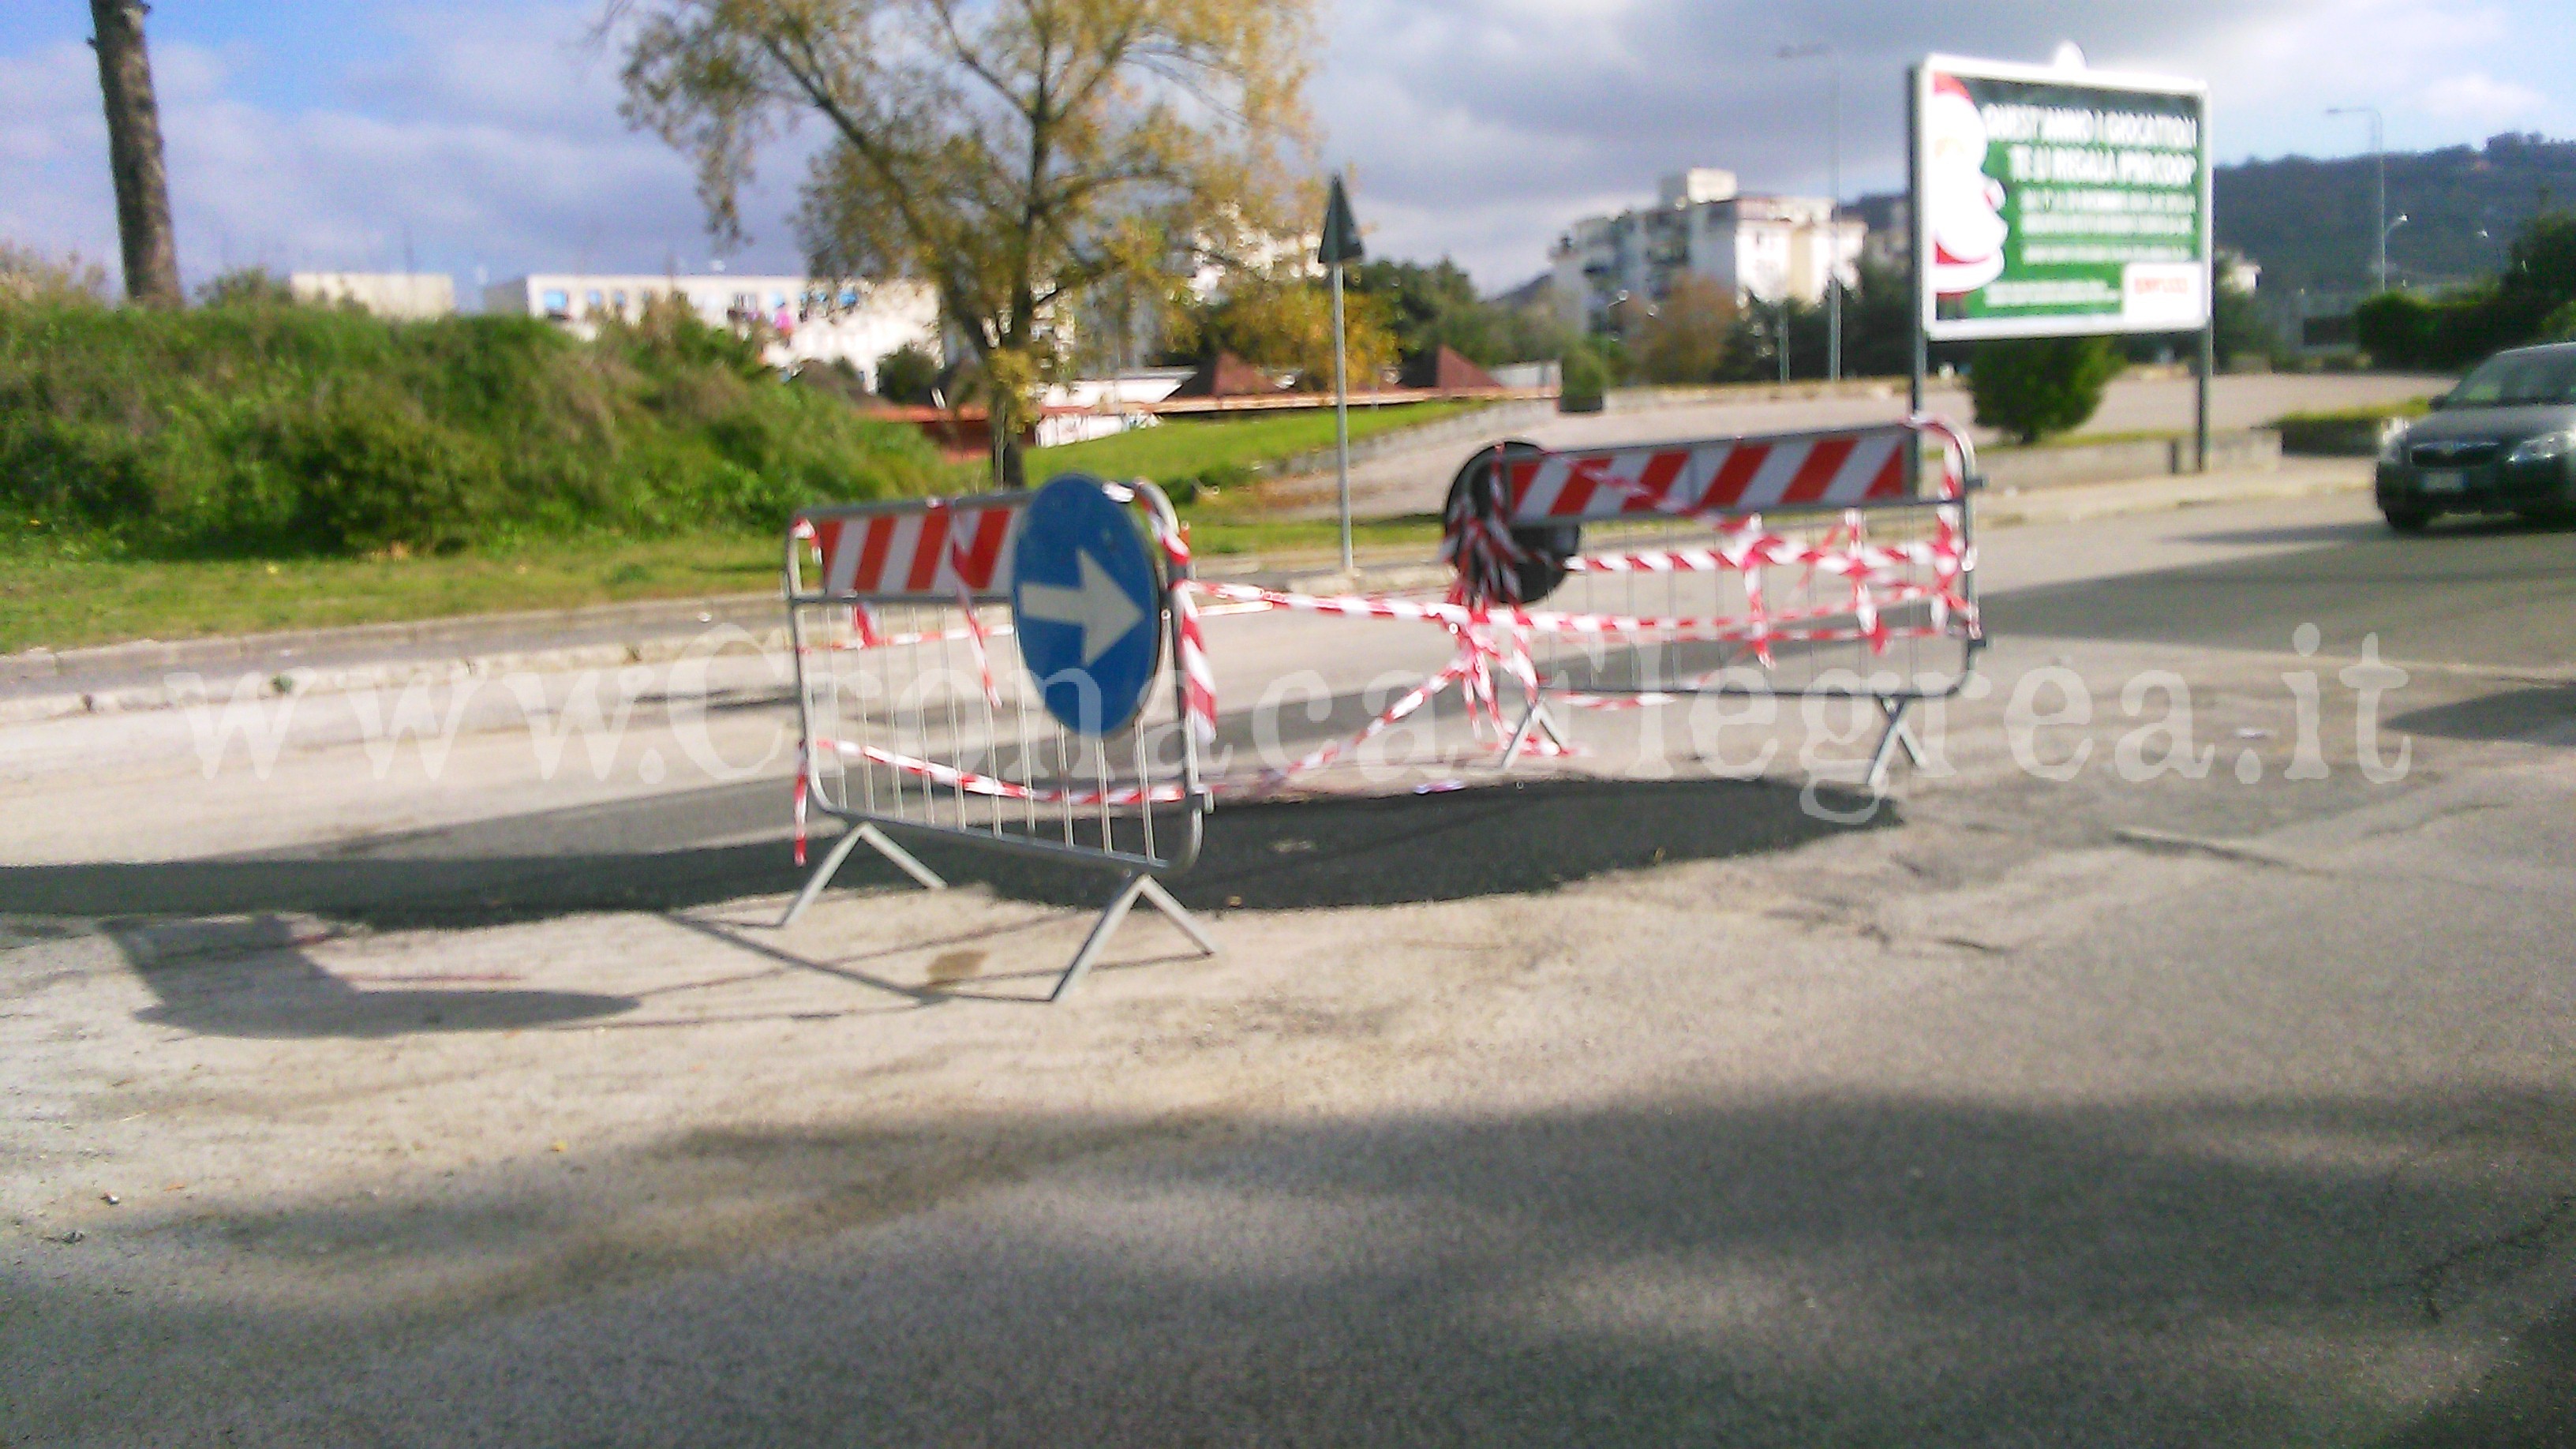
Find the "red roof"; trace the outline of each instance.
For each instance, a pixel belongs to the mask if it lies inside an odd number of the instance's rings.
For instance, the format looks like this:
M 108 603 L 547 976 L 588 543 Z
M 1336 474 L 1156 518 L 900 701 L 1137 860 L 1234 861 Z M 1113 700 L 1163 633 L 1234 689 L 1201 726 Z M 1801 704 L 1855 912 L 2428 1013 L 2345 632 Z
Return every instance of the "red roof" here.
M 1418 355 L 1404 366 L 1401 379 L 1403 387 L 1448 392 L 1500 390 L 1502 386 L 1492 375 L 1448 346 L 1442 345 L 1433 352 Z
M 1283 390 L 1269 376 L 1234 354 L 1220 352 L 1167 396 L 1178 398 L 1252 396 L 1275 394 Z

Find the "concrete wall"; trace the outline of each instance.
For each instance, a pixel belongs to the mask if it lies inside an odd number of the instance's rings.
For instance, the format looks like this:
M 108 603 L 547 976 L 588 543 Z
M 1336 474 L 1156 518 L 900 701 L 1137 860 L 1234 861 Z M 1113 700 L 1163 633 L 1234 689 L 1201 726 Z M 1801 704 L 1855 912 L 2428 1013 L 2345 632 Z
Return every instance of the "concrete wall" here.
M 400 320 L 416 320 L 447 316 L 457 311 L 453 278 L 439 273 L 295 272 L 289 276 L 289 289 L 299 301 L 327 304 L 352 303 L 377 316 Z
M 945 354 L 935 293 L 918 282 L 827 282 L 791 276 L 535 274 L 488 286 L 483 298 L 486 313 L 548 318 L 586 336 L 600 319 L 637 316 L 652 297 L 677 296 L 709 326 L 728 326 L 752 316 L 778 327 L 784 338 L 769 349 L 768 361 L 783 368 L 810 361 L 850 363 L 872 389 L 877 359 L 907 344 L 919 346 L 938 357 Z
M 2034 488 L 2184 474 L 2194 470 L 2194 441 L 2189 436 L 2093 444 L 1981 450 L 1978 459 L 1991 488 Z M 2216 471 L 2274 471 L 2281 457 L 2280 434 L 2267 428 L 2212 434 L 2210 468 Z

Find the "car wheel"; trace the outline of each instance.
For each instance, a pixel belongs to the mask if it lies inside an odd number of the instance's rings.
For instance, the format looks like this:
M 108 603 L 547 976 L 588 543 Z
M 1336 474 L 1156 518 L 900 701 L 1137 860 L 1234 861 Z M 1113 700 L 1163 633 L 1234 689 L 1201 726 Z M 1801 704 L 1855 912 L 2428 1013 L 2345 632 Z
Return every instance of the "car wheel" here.
M 2404 534 L 2416 534 L 2424 532 L 2429 526 L 2434 516 L 2430 510 L 2406 505 L 2389 504 L 2382 506 L 2382 512 L 2388 526 L 2394 531 Z

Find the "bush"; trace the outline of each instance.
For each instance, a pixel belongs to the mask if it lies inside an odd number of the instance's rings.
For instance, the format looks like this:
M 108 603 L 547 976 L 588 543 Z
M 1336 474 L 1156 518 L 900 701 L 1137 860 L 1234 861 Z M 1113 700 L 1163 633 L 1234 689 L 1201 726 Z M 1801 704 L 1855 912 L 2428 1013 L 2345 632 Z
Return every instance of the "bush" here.
M 200 287 L 197 295 L 202 306 L 210 307 L 245 306 L 290 306 L 298 304 L 289 282 L 260 267 L 242 267 L 221 273 Z
M 2502 349 L 2567 336 L 2576 306 L 2576 216 L 2552 212 L 2533 218 L 2515 240 L 2507 269 L 2495 280 L 2434 300 L 2396 292 L 2369 298 L 2355 309 L 2356 340 L 2378 366 L 2450 371 L 2465 368 Z
M 1584 413 L 1601 411 L 1609 380 L 1608 371 L 1598 354 L 1588 344 L 1578 343 L 1567 349 L 1561 361 L 1560 411 Z
M 2359 348 L 2382 366 L 2405 368 L 2429 366 L 2439 315 L 2432 303 L 2408 293 L 2389 292 L 2370 297 L 2356 306 L 2354 313 L 2355 340 Z
M 236 304 L 179 313 L 0 298 L 0 501 L 53 531 L 117 549 L 155 553 L 416 553 L 599 530 L 642 535 L 775 527 L 796 504 L 939 491 L 957 478 L 912 428 L 871 421 L 838 398 L 778 380 L 753 344 L 669 306 L 580 343 L 536 319 L 470 317 L 395 324 L 352 309 Z
M 1631 340 L 1636 364 L 1642 380 L 1658 384 L 1706 384 L 1720 378 L 1739 313 L 1732 289 L 1690 272 L 1675 277 L 1665 298 L 1640 321 Z
M 2003 431 L 2026 444 L 2079 427 L 2097 411 L 2105 388 L 2124 366 L 2116 344 L 2104 337 L 1994 340 L 1976 345 L 1971 358 L 1971 389 L 1977 423 Z
M 931 405 L 941 369 L 939 360 L 925 349 L 908 344 L 877 359 L 874 393 L 888 402 L 911 405 Z
M 103 268 L 73 255 L 59 260 L 0 240 L 0 302 L 40 302 L 55 305 L 104 303 L 108 293 L 108 278 Z
M 2283 352 L 2276 332 L 2251 293 L 2226 284 L 2222 279 L 2214 297 L 2212 352 L 2217 367 L 2223 371 L 2238 371 L 2240 361 L 2259 359 L 2268 364 Z

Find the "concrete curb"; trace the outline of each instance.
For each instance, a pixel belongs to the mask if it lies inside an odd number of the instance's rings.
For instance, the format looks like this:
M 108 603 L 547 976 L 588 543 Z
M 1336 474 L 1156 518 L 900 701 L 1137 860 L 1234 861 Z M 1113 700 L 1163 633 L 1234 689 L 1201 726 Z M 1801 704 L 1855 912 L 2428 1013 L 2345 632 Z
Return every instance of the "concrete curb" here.
M 778 596 L 751 594 L 168 642 L 147 641 L 54 653 L 40 650 L 0 658 L 0 726 L 177 707 L 211 695 L 227 699 L 251 681 L 256 694 L 273 697 L 388 689 L 521 672 L 556 672 L 663 664 L 745 642 L 764 652 L 783 652 L 790 646 Z M 1407 555 L 1369 559 L 1348 575 L 1334 567 L 1265 568 L 1259 559 L 1227 559 L 1202 567 L 1202 576 L 1229 579 L 1263 578 L 1275 587 L 1312 592 L 1416 588 L 1446 582 L 1447 571 Z M 545 640 L 584 633 L 595 637 L 560 644 Z M 712 648 L 704 642 L 718 629 L 729 633 Z
M 61 651 L 38 649 L 0 657 L 0 690 L 55 679 L 69 680 L 153 669 L 193 669 L 235 662 L 320 656 L 397 647 L 429 647 L 451 642 L 468 644 L 506 633 L 573 633 L 713 622 L 716 617 L 740 612 L 748 603 L 776 606 L 776 595 L 755 594 L 647 601 L 635 603 L 169 641 L 148 640 Z

